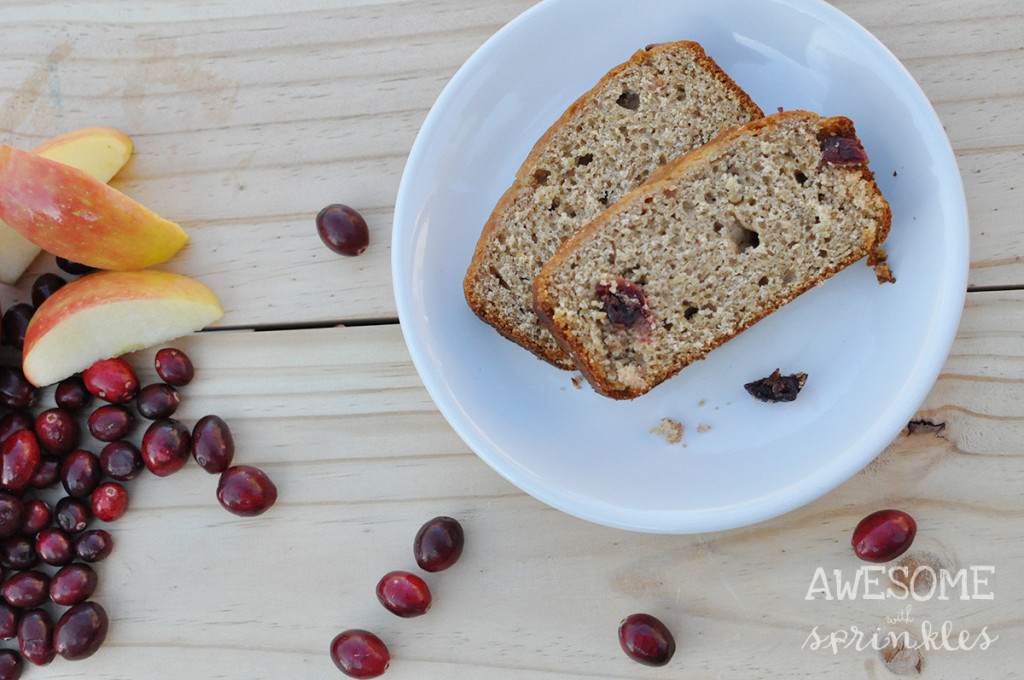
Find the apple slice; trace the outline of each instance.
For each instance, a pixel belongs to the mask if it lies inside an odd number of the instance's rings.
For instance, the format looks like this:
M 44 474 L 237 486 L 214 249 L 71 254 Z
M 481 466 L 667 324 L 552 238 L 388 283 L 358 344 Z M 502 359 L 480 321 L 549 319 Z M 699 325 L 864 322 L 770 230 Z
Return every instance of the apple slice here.
M 64 164 L 4 145 L 0 145 L 0 218 L 27 239 L 48 252 L 88 266 L 110 270 L 137 270 L 166 261 L 186 243 L 188 236 L 178 224 L 165 219 L 85 172 Z
M 60 288 L 42 303 L 33 316 L 26 331 L 23 352 L 23 372 L 35 386 L 48 385 L 86 369 L 96 361 L 172 340 L 199 329 L 221 318 L 223 311 L 217 297 L 207 286 L 186 276 L 154 270 L 132 272 L 97 272 L 74 280 Z
M 111 127 L 90 127 L 69 132 L 50 139 L 35 148 L 33 153 L 82 170 L 103 182 L 107 182 L 128 162 L 133 150 L 133 143 L 125 133 Z M 39 253 L 40 248 L 0 220 L 0 282 L 14 285 Z

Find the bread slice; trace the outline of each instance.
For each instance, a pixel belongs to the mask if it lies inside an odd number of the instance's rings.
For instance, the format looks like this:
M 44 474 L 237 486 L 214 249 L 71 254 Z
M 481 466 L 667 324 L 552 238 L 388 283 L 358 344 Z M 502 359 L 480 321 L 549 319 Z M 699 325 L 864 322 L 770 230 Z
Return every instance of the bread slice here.
M 647 178 L 652 171 L 669 160 L 703 144 L 728 127 L 762 117 L 762 112 L 695 42 L 676 42 L 649 46 L 606 74 L 595 87 L 580 97 L 538 141 L 519 170 L 512 186 L 504 193 L 484 227 L 464 281 L 465 297 L 476 314 L 499 332 L 557 366 L 572 368 L 573 363 L 538 322 L 532 306 L 532 282 L 540 269 L 570 235 Z
M 573 236 L 542 270 L 533 284 L 536 312 L 598 392 L 616 398 L 631 398 L 641 395 L 802 293 L 865 256 L 875 265 L 891 223 L 891 211 L 875 182 L 851 120 L 842 117 L 822 118 L 808 111 L 783 112 L 727 131 L 706 145 L 669 164 Z

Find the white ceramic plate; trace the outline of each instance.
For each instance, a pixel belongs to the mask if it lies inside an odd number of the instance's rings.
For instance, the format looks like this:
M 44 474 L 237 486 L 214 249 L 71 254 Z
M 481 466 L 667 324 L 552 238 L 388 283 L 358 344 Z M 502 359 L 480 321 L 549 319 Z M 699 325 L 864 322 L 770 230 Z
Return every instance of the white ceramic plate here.
M 774 517 L 825 494 L 871 461 L 906 425 L 936 379 L 956 331 L 966 289 L 968 234 L 964 194 L 954 157 L 937 116 L 915 81 L 885 47 L 847 16 L 816 0 L 547 0 L 501 29 L 460 68 L 429 113 L 410 154 L 398 195 L 393 234 L 393 276 L 400 320 L 414 363 L 435 402 L 454 429 L 481 458 L 518 487 L 556 508 L 601 524 L 647 532 L 686 533 L 732 528 Z M 645 44 L 695 39 L 767 113 L 779 107 L 852 117 L 895 218 L 887 245 L 897 284 L 879 286 L 870 268 L 857 264 L 805 295 L 644 396 L 629 402 L 614 401 L 572 384 L 573 373 L 557 370 L 500 336 L 472 314 L 463 297 L 461 282 L 483 223 L 535 141 L 574 99 Z M 776 369 L 810 375 L 797 402 L 769 405 L 747 396 L 742 385 Z M 685 423 L 684 447 L 650 433 L 663 417 Z

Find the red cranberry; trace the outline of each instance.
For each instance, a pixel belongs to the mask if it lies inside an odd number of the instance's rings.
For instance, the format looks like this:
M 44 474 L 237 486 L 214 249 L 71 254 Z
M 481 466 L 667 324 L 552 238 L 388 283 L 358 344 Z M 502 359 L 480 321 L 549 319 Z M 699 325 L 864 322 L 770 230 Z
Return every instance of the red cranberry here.
M 69 660 L 79 660 L 89 657 L 97 651 L 105 639 L 108 628 L 108 617 L 104 609 L 96 602 L 85 602 L 73 606 L 64 613 L 58 621 L 53 631 L 53 646 L 56 653 Z
M 644 290 L 640 284 L 620 278 L 616 278 L 609 280 L 602 280 L 596 284 L 596 295 L 600 302 L 610 324 L 617 329 L 624 329 L 632 327 L 639 321 L 649 319 L 650 312 Z
M 112 522 L 120 518 L 125 513 L 128 503 L 128 493 L 122 485 L 116 482 L 105 482 L 97 487 L 92 495 L 92 509 L 94 516 L 103 521 Z
M 27 429 L 34 430 L 34 420 L 31 415 L 22 411 L 13 411 L 0 418 L 0 443 L 6 440 L 10 435 L 19 430 Z
M 42 455 L 38 466 L 30 481 L 30 486 L 35 489 L 47 489 L 57 484 L 60 480 L 60 470 L 62 463 L 61 459 L 52 455 Z
M 37 308 L 49 297 L 55 292 L 67 283 L 66 279 L 52 272 L 47 272 L 38 276 L 33 283 L 31 287 L 30 294 L 33 306 Z
M 149 426 L 143 437 L 140 450 L 146 466 L 152 473 L 158 476 L 167 476 L 181 469 L 188 459 L 190 447 L 190 434 L 188 430 L 183 424 L 176 420 L 168 418 L 155 421 Z
M 180 387 L 188 384 L 193 379 L 195 371 L 192 362 L 184 352 L 176 348 L 163 348 L 156 353 L 154 360 L 155 370 L 162 380 L 171 385 Z
M 41 531 L 36 535 L 35 544 L 35 550 L 40 560 L 48 565 L 59 566 L 69 564 L 74 556 L 73 541 L 69 533 L 62 529 L 54 527 L 49 527 Z
M 98 457 L 92 452 L 82 449 L 78 449 L 69 454 L 62 462 L 60 477 L 63 485 L 69 495 L 78 498 L 85 498 L 91 495 L 102 477 L 102 470 Z
M 4 342 L 13 346 L 19 350 L 23 349 L 25 333 L 29 322 L 35 311 L 33 306 L 27 303 L 18 303 L 8 308 L 3 314 L 2 321 L 2 334 Z
M 10 649 L 4 649 L 0 651 L 0 680 L 19 680 L 23 674 L 24 666 L 24 662 L 21 656 L 17 651 Z
M 638 613 L 626 617 L 620 624 L 618 631 L 619 642 L 624 652 L 632 659 L 642 664 L 653 666 L 662 666 L 668 663 L 675 651 L 675 641 L 670 631 L 660 620 L 648 614 Z
M 399 616 L 405 618 L 415 617 L 426 613 L 430 607 L 432 598 L 428 586 L 419 576 L 405 571 L 392 571 L 385 575 L 378 583 L 376 589 L 377 598 L 386 609 Z
M 197 422 L 192 430 L 191 441 L 191 447 L 192 455 L 200 466 L 209 473 L 218 474 L 228 469 L 233 459 L 235 448 L 232 434 L 226 422 L 216 415 L 206 415 Z
M 37 498 L 24 502 L 24 512 L 20 532 L 29 536 L 34 535 L 47 528 L 52 520 L 52 511 L 48 503 L 42 499 Z
M 65 497 L 58 500 L 54 508 L 54 522 L 61 528 L 73 534 L 84 530 L 92 518 L 91 505 L 81 498 L 71 497 Z
M 89 393 L 110 403 L 119 404 L 126 403 L 135 397 L 138 393 L 140 385 L 134 370 L 127 362 L 119 358 L 112 358 L 97 361 L 83 372 L 83 381 Z
M 173 415 L 180 403 L 180 396 L 174 387 L 165 383 L 154 383 L 143 387 L 136 398 L 136 406 L 139 414 L 148 419 L 153 420 L 168 418 Z
M 32 430 L 19 430 L 10 436 L 0 447 L 0 487 L 19 493 L 28 488 L 41 460 L 41 453 L 37 437 Z
M 23 608 L 28 608 L 40 606 L 49 600 L 49 593 L 50 577 L 42 572 L 32 570 L 20 572 L 10 577 L 2 586 L 3 599 L 14 607 Z
M 13 535 L 17 533 L 21 530 L 23 524 L 25 513 L 25 507 L 24 503 L 20 497 L 10 493 L 4 492 L 0 492 L 0 538 L 5 538 Z
M 0 601 L 0 639 L 6 640 L 13 639 L 17 634 L 17 628 L 20 617 L 20 609 L 14 607 L 5 601 Z M 3 678 L 2 674 L 0 674 L 0 678 Z
M 102 449 L 99 457 L 101 467 L 105 474 L 113 479 L 120 481 L 127 481 L 133 479 L 146 467 L 140 451 L 135 445 L 130 442 L 121 440 L 109 443 Z
M 75 541 L 75 549 L 77 556 L 85 562 L 92 563 L 101 561 L 110 555 L 113 549 L 113 541 L 111 536 L 107 531 L 99 529 L 82 532 Z
M 414 542 L 414 554 L 417 564 L 427 572 L 436 572 L 449 568 L 460 558 L 464 544 L 464 534 L 461 524 L 455 519 L 445 516 L 439 516 L 428 521 L 417 532 Z
M 35 405 L 38 394 L 37 388 L 29 382 L 20 369 L 7 366 L 0 366 L 0 406 L 15 410 L 28 410 Z
M 822 162 L 829 164 L 841 166 L 848 166 L 867 165 L 868 157 L 859 141 L 855 138 L 836 136 L 831 136 L 821 140 L 820 146 L 822 151 Z
M 373 678 L 382 675 L 388 668 L 390 661 L 389 651 L 381 639 L 369 631 L 358 629 L 351 629 L 338 634 L 331 643 L 330 650 L 331 657 L 337 667 L 348 676 L 356 678 Z
M 0 565 L 7 569 L 20 570 L 29 570 L 38 563 L 38 557 L 35 552 L 34 541 L 25 536 L 15 535 L 0 541 Z
M 252 466 L 240 465 L 229 468 L 221 474 L 217 489 L 217 498 L 223 507 L 234 514 L 242 516 L 254 516 L 262 514 L 277 501 L 277 488 L 270 479 L 262 470 Z
M 52 577 L 49 588 L 50 599 L 56 604 L 64 606 L 71 606 L 86 601 L 94 592 L 98 583 L 98 577 L 94 569 L 86 564 L 74 563 L 65 566 L 58 570 Z
M 893 559 L 904 553 L 910 546 L 916 534 L 916 523 L 911 516 L 900 510 L 887 509 L 875 512 L 862 519 L 853 532 L 852 543 L 855 554 L 863 560 L 873 562 L 885 562 Z
M 369 233 L 367 225 L 363 217 L 355 210 L 348 206 L 340 204 L 331 204 L 321 210 L 315 220 L 317 229 L 321 239 L 328 248 L 341 255 L 356 256 L 364 252 L 369 243 Z
M 78 423 L 71 413 L 62 409 L 56 408 L 46 410 L 38 415 L 34 424 L 34 431 L 41 446 L 47 451 L 56 455 L 65 455 L 76 448 L 80 439 L 80 429 Z
M 18 640 L 20 650 L 25 659 L 34 664 L 42 666 L 50 663 L 55 657 L 53 642 L 54 625 L 49 615 L 42 609 L 36 608 L 24 612 L 19 623 Z
M 93 437 L 104 442 L 110 442 L 122 439 L 128 435 L 135 421 L 134 415 L 122 405 L 109 404 L 99 407 L 90 414 L 88 420 L 88 428 Z
M 64 409 L 72 412 L 81 410 L 90 404 L 92 400 L 92 396 L 86 389 L 83 381 L 81 377 L 76 375 L 66 378 L 59 382 L 55 390 L 54 396 L 57 406 Z

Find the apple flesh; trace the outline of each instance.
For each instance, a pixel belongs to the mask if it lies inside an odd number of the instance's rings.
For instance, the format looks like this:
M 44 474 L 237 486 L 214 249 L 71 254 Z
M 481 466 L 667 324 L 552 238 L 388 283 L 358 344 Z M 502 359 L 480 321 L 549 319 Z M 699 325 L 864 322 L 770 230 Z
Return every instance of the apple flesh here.
M 33 149 L 35 154 L 82 170 L 102 182 L 107 182 L 128 162 L 133 150 L 133 143 L 125 133 L 111 127 L 90 127 L 69 132 L 50 139 Z M 0 220 L 0 282 L 13 285 L 29 267 L 40 251 L 39 247 L 24 237 L 5 223 Z
M 169 260 L 187 242 L 188 236 L 178 224 L 167 220 L 81 170 L 10 146 L 0 145 L 0 218 L 27 239 L 46 251 L 79 263 L 101 269 L 122 271 L 137 270 Z
M 26 331 L 23 353 L 23 370 L 26 378 L 36 386 L 49 385 L 84 370 L 97 361 L 170 341 L 211 324 L 222 317 L 223 311 L 215 294 L 202 283 L 182 275 L 153 270 L 132 272 L 96 272 L 72 281 L 59 289 L 43 302 L 33 316 Z

